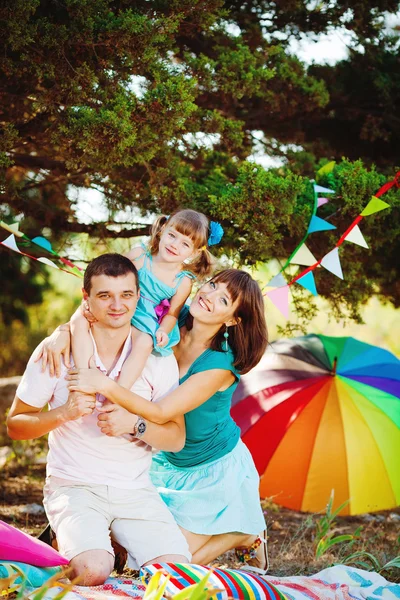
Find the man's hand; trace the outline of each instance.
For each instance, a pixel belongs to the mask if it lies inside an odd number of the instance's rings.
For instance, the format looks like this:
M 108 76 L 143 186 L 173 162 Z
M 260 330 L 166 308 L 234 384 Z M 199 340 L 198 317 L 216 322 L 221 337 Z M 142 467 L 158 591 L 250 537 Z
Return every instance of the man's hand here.
M 81 417 L 83 417 L 92 413 L 94 409 L 96 404 L 96 400 L 95 395 L 83 394 L 79 392 L 70 392 L 68 399 L 64 406 L 65 416 L 66 421 L 76 420 Z
M 125 409 L 108 401 L 105 401 L 102 407 L 98 409 L 99 413 L 97 424 L 103 434 L 110 436 L 121 436 L 128 433 L 132 433 L 135 424 L 138 418 L 137 416 L 129 412 Z
M 161 348 L 167 345 L 169 340 L 169 336 L 165 331 L 160 328 L 156 331 L 156 334 L 157 346 L 161 347 Z

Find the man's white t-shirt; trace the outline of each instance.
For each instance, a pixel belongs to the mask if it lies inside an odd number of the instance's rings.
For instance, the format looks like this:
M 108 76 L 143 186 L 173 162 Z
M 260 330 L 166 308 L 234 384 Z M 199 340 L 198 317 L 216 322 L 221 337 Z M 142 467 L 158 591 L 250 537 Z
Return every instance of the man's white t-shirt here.
M 150 446 L 140 441 L 130 441 L 124 437 L 113 437 L 103 434 L 97 424 L 98 412 L 96 408 L 93 413 L 62 425 L 49 433 L 49 451 L 47 461 L 47 475 L 88 484 L 101 484 L 123 489 L 137 489 L 150 485 L 149 472 L 152 454 Z M 49 409 L 54 409 L 66 403 L 68 399 L 68 383 L 65 379 L 67 370 L 63 363 L 60 378 L 50 376 L 47 368 L 43 374 L 40 362 L 34 363 L 32 356 L 16 392 L 17 397 L 30 406 L 42 408 L 48 404 Z M 179 380 L 178 366 L 174 356 L 158 357 L 151 354 L 140 377 L 131 388 L 134 392 L 150 401 L 157 401 L 177 387 Z M 119 359 L 109 375 L 113 380 L 118 376 L 131 349 L 131 335 L 126 340 Z M 97 367 L 106 373 L 106 370 L 99 357 L 95 346 L 94 353 Z

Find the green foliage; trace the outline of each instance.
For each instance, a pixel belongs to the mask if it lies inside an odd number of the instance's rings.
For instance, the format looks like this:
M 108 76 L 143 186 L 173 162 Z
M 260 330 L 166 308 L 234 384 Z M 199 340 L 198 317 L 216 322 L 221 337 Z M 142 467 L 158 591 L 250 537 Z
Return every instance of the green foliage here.
M 374 571 L 378 573 L 382 573 L 387 572 L 393 569 L 400 569 L 400 556 L 398 556 L 393 559 L 386 562 L 382 562 L 372 553 L 365 551 L 359 551 L 353 553 L 342 560 L 340 564 L 348 564 L 353 565 L 368 571 Z
M 347 505 L 349 501 L 344 501 L 334 512 L 332 509 L 334 498 L 334 490 L 332 490 L 331 495 L 326 508 L 326 513 L 317 521 L 315 526 L 316 530 L 315 535 L 315 555 L 318 559 L 335 545 L 346 542 L 348 543 L 354 541 L 359 535 L 361 528 L 358 528 L 354 534 L 334 535 L 334 530 L 331 530 L 336 524 L 334 520 L 343 508 Z
M 148 233 L 149 225 L 131 223 L 114 227 L 116 211 L 137 208 L 141 213 L 170 212 L 180 206 L 189 206 L 222 220 L 226 235 L 219 250 L 237 263 L 252 265 L 275 258 L 286 260 L 303 236 L 312 210 L 313 196 L 310 181 L 326 156 L 337 161 L 334 171 L 320 180 L 337 188 L 338 198 L 320 211 L 338 227 L 336 233 L 324 232 L 313 235 L 309 248 L 321 258 L 399 162 L 397 113 L 399 82 L 397 42 L 387 36 L 382 25 L 383 12 L 397 13 L 398 1 L 306 3 L 300 0 L 272 3 L 261 1 L 246 4 L 219 0 L 124 2 L 108 0 L 66 0 L 62 3 L 39 0 L 5 0 L 0 7 L 0 84 L 2 111 L 0 143 L 1 189 L 0 219 L 23 219 L 20 229 L 33 236 L 46 231 L 56 248 L 72 233 L 88 233 L 95 242 L 108 238 L 131 238 Z M 399 252 L 398 193 L 394 190 L 385 197 L 393 209 L 364 220 L 363 233 L 372 246 L 371 252 L 348 243 L 342 257 L 346 283 L 320 269 L 317 291 L 331 302 L 334 314 L 359 319 L 359 307 L 376 291 L 398 306 L 400 297 L 397 257 Z M 290 51 L 290 40 L 305 33 L 325 33 L 344 26 L 353 32 L 349 59 L 333 67 L 306 67 Z M 23 273 L 28 288 L 24 294 L 5 268 L 4 319 L 25 318 L 17 303 L 40 302 L 40 286 L 32 268 Z M 110 217 L 105 222 L 81 223 L 76 214 L 78 188 L 101 190 Z M 261 146 L 266 154 L 283 156 L 285 166 L 267 171 L 247 160 Z M 311 316 L 315 307 L 306 292 L 294 291 L 300 323 Z M 377 172 L 370 161 L 384 169 L 384 175 Z

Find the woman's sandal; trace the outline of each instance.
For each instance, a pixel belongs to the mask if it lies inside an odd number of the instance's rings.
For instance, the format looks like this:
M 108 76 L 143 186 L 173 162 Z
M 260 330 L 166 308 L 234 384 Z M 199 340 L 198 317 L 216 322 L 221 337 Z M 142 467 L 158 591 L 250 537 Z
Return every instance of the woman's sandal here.
M 265 575 L 269 569 L 269 560 L 267 546 L 267 529 L 265 529 L 262 535 L 259 536 L 251 546 L 245 547 L 239 547 L 235 549 L 236 556 L 239 562 L 245 563 L 241 569 L 261 575 Z M 261 548 L 262 554 L 259 552 Z

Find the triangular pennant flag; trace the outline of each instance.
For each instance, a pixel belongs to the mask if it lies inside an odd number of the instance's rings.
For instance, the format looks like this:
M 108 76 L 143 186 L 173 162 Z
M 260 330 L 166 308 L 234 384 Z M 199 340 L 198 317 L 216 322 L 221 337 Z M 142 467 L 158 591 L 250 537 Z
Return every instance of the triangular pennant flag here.
M 319 207 L 329 202 L 329 199 L 327 198 L 323 198 L 321 197 L 317 199 L 317 207 Z
M 319 231 L 330 230 L 336 229 L 336 227 L 330 223 L 321 218 L 314 215 L 311 219 L 307 232 L 308 234 Z
M 71 270 L 72 273 L 80 277 L 83 277 L 84 275 L 83 270 L 76 266 L 74 266 Z
M 286 286 L 272 290 L 266 294 L 282 314 L 284 317 L 289 318 L 289 287 L 287 284 Z
M 368 248 L 368 246 L 363 236 L 361 231 L 358 226 L 357 224 L 349 233 L 344 240 L 354 243 L 363 247 Z
M 54 268 L 59 269 L 59 268 L 54 262 L 49 259 L 45 257 L 41 257 L 37 259 L 38 261 L 43 263 Z
M 317 193 L 330 193 L 334 194 L 335 192 L 335 191 L 328 188 L 323 187 L 316 184 L 314 184 L 314 192 Z
M 338 248 L 336 247 L 321 259 L 321 265 L 326 269 L 334 274 L 339 278 L 343 279 L 343 274 L 339 257 Z
M 316 289 L 314 277 L 312 272 L 310 271 L 295 281 L 295 283 L 297 283 L 308 290 L 309 291 L 315 296 L 319 295 L 318 294 Z
M 13 250 L 21 254 L 23 254 L 18 248 L 16 244 L 16 239 L 15 241 L 14 233 L 7 238 L 7 239 L 0 243 L 5 246 L 12 250 Z
M 266 285 L 268 287 L 282 287 L 286 285 L 287 283 L 282 273 L 279 273 L 271 279 Z
M 317 260 L 310 251 L 304 243 L 292 258 L 289 263 L 304 265 L 305 266 L 310 266 L 316 263 Z
M 48 251 L 48 252 L 53 253 L 54 253 L 51 244 L 46 238 L 40 236 L 32 239 L 32 242 Z
M 24 235 L 23 233 L 19 231 L 19 223 L 8 224 L 3 222 L 4 221 L 0 221 L 0 226 L 4 229 L 13 234 L 17 237 L 23 237 Z
M 365 217 L 390 207 L 390 205 L 376 197 L 377 196 L 372 196 L 372 197 L 368 204 L 361 213 L 361 216 Z
M 336 162 L 334 161 L 330 161 L 318 170 L 317 173 L 319 175 L 327 175 L 332 172 L 335 166 Z

